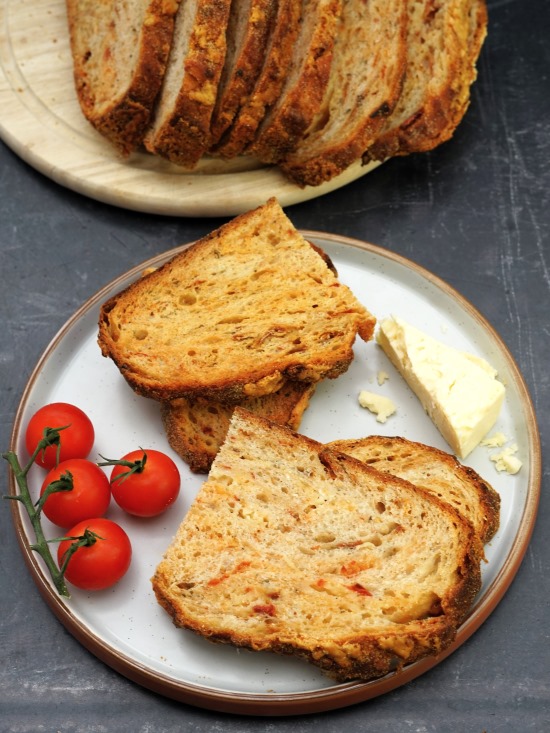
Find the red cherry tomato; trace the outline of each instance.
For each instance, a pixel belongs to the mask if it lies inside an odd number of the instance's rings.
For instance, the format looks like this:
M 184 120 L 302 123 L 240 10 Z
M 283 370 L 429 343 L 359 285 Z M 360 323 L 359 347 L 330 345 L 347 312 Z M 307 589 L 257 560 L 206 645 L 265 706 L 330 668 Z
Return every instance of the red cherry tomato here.
M 60 441 L 59 462 L 72 458 L 87 458 L 93 446 L 95 437 L 92 422 L 81 409 L 69 403 L 58 402 L 43 406 L 31 417 L 26 430 L 25 440 L 28 453 L 32 455 L 43 435 L 45 427 L 54 428 L 69 426 L 60 431 Z M 39 453 L 35 460 L 37 464 L 50 470 L 57 464 L 57 445 L 52 445 Z
M 67 534 L 68 537 L 89 537 L 90 544 L 86 546 L 79 546 L 70 557 L 65 569 L 64 576 L 67 581 L 80 589 L 93 591 L 100 590 L 110 587 L 119 581 L 126 573 L 130 565 L 132 554 L 131 544 L 128 535 L 117 523 L 105 518 L 93 518 L 81 522 L 72 527 Z M 65 555 L 71 546 L 80 540 L 65 539 L 58 545 L 58 562 L 61 569 L 63 566 Z
M 110 482 L 105 474 L 97 465 L 86 459 L 76 458 L 65 460 L 47 474 L 42 485 L 40 495 L 43 496 L 48 486 L 54 482 L 61 480 L 61 484 L 72 488 L 51 493 L 47 497 L 43 505 L 43 512 L 48 519 L 58 526 L 66 528 L 71 527 L 81 521 L 93 517 L 102 517 L 107 511 L 111 498 Z
M 144 517 L 156 516 L 164 512 L 177 498 L 180 488 L 180 475 L 177 466 L 169 456 L 159 451 L 158 450 L 136 450 L 127 454 L 120 460 L 127 465 L 115 465 L 112 471 L 110 479 L 112 495 L 118 505 L 129 514 Z

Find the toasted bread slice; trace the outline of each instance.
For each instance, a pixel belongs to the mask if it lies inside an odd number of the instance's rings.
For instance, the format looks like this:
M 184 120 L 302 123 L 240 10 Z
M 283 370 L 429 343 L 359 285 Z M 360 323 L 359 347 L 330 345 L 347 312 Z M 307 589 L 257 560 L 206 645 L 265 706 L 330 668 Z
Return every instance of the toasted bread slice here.
M 185 0 L 180 6 L 176 19 L 173 44 L 154 117 L 145 137 L 144 144 L 148 151 L 159 155 L 178 165 L 192 169 L 208 149 L 211 141 L 210 127 L 227 48 L 227 30 L 231 0 Z
M 338 29 L 327 93 L 320 112 L 304 138 L 293 152 L 285 156 L 280 165 L 284 173 L 300 186 L 317 185 L 330 180 L 342 172 L 361 157 L 377 136 L 385 119 L 392 111 L 400 96 L 405 73 L 407 27 L 408 21 L 406 0 L 350 0 L 344 4 Z
M 293 52 L 289 58 L 286 80 L 278 99 L 267 111 L 257 131 L 256 137 L 247 150 L 248 153 L 265 163 L 277 163 L 295 148 L 315 119 L 319 115 L 329 79 L 339 19 L 343 4 L 342 0 L 302 0 L 302 7 L 298 37 L 295 43 Z
M 173 449 L 189 466 L 193 472 L 207 473 L 226 436 L 234 406 L 201 398 L 193 399 L 179 398 L 162 404 L 161 415 L 169 443 Z M 294 430 L 298 429 L 304 412 L 315 389 L 315 385 L 297 382 L 288 382 L 275 393 L 241 401 L 240 406 L 253 413 L 280 424 L 286 425 Z
M 387 120 L 380 134 L 363 155 L 364 162 L 429 150 L 450 138 L 465 113 L 469 100 L 470 88 L 476 76 L 476 64 L 486 32 L 487 12 L 484 0 L 446 0 L 436 7 L 431 0 L 409 4 L 409 25 L 407 37 L 407 73 L 402 94 L 393 113 Z
M 128 155 L 141 144 L 152 113 L 154 103 L 162 84 L 173 35 L 175 16 L 180 0 L 138 0 L 132 4 L 116 0 L 108 3 L 85 0 L 66 0 L 76 92 L 81 108 L 88 121 L 124 155 Z
M 499 526 L 500 496 L 475 470 L 462 464 L 452 455 L 436 448 L 400 437 L 390 437 L 373 435 L 361 439 L 339 440 L 328 444 L 329 448 L 346 453 L 380 471 L 400 477 L 432 493 L 450 504 L 466 518 L 473 526 L 483 544 L 487 543 L 495 534 Z
M 177 624 L 213 641 L 227 642 L 254 650 L 268 650 L 305 658 L 339 680 L 375 678 L 418 659 L 440 652 L 449 645 L 480 587 L 480 544 L 471 526 L 445 502 L 403 480 L 371 469 L 361 462 L 237 407 L 224 442 L 201 489 L 157 568 L 152 583 L 157 599 Z
M 165 401 L 179 397 L 203 397 L 230 402 L 277 391 L 286 380 L 313 382 L 338 376 L 347 369 L 353 358 L 353 344 L 358 333 L 365 341 L 372 338 L 376 320 L 346 286 L 340 283 L 327 262 L 296 230 L 274 198 L 262 206 L 239 216 L 177 255 L 160 268 L 141 278 L 102 306 L 99 323 L 99 343 L 103 354 L 113 359 L 130 385 L 140 394 Z
M 237 114 L 215 149 L 215 154 L 228 160 L 242 153 L 254 139 L 258 128 L 268 111 L 276 102 L 282 90 L 288 71 L 288 65 L 294 49 L 300 27 L 301 3 L 294 0 L 279 0 L 266 48 L 264 63 L 252 92 L 242 102 Z
M 223 71 L 218 90 L 217 99 L 211 123 L 211 145 L 214 151 L 222 136 L 232 123 L 238 111 L 253 89 L 262 68 L 268 38 L 271 31 L 276 8 L 276 0 L 240 0 L 232 5 L 227 35 L 227 52 Z

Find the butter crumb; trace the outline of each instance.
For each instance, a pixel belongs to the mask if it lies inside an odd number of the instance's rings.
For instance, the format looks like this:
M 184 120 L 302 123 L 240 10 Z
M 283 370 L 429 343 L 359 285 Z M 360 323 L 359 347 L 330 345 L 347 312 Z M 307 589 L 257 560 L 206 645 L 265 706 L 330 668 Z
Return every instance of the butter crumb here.
M 377 382 L 379 386 L 382 386 L 389 378 L 389 374 L 386 372 L 382 370 L 380 370 L 377 375 Z
M 489 456 L 491 461 L 495 462 L 495 467 L 499 472 L 504 471 L 512 475 L 518 473 L 522 466 L 521 460 L 515 455 L 518 450 L 517 444 L 513 444 L 497 453 L 494 453 Z
M 386 397 L 364 390 L 362 390 L 359 395 L 359 403 L 362 407 L 367 409 L 371 412 L 376 415 L 376 422 L 385 423 L 388 417 L 395 413 L 396 407 L 392 400 Z
M 497 432 L 481 441 L 480 445 L 491 448 L 498 447 L 502 447 L 509 439 L 501 432 Z

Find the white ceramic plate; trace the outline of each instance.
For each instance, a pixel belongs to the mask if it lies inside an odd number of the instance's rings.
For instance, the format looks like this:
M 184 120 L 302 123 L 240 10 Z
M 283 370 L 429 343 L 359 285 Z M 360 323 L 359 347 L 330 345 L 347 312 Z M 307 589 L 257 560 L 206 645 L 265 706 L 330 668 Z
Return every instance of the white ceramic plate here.
M 275 195 L 283 207 L 314 198 L 341 187 L 371 171 L 378 163 L 363 166 L 358 162 L 336 178 L 321 186 L 301 188 L 289 182 L 276 167 L 264 166 L 248 158 L 238 158 L 229 162 L 204 159 L 194 172 L 189 172 L 148 154 L 136 153 L 126 159 L 120 158 L 109 143 L 98 134 L 84 118 L 76 98 L 65 5 L 65 0 L 35 0 L 31 3 L 17 0 L 0 0 L 0 138 L 29 164 L 61 185 L 98 200 L 129 209 L 158 214 L 193 217 L 230 216 L 253 209 Z
M 64 625 L 92 652 L 130 679 L 167 696 L 212 709 L 245 713 L 279 715 L 332 709 L 377 696 L 407 682 L 442 661 L 443 657 L 425 660 L 375 682 L 335 684 L 307 663 L 264 653 L 254 653 L 209 643 L 173 626 L 167 614 L 156 604 L 149 579 L 202 481 L 173 454 L 181 469 L 183 489 L 177 503 L 164 516 L 151 520 L 130 519 L 113 506 L 107 515 L 124 525 L 134 546 L 134 559 L 128 575 L 114 588 L 91 595 L 74 589 L 71 600 L 60 599 L 36 556 L 29 549 L 29 525 L 17 502 L 12 502 L 15 523 L 24 557 L 43 596 Z M 497 472 L 486 448 L 478 447 L 466 462 L 497 488 L 502 500 L 501 527 L 487 549 L 482 589 L 447 656 L 470 636 L 494 609 L 515 575 L 528 544 L 538 506 L 541 472 L 539 437 L 533 409 L 525 384 L 508 350 L 493 329 L 473 307 L 445 283 L 413 263 L 380 248 L 351 239 L 312 232 L 302 232 L 331 255 L 341 278 L 379 319 L 394 312 L 442 341 L 482 356 L 496 367 L 508 393 L 496 428 L 517 443 L 523 467 L 515 476 Z M 158 265 L 178 250 L 174 250 L 138 266 L 100 291 L 73 316 L 51 343 L 35 369 L 24 394 L 16 418 L 11 448 L 24 455 L 23 429 L 32 413 L 45 402 L 60 401 L 74 402 L 88 413 L 97 429 L 94 453 L 115 457 L 139 446 L 168 451 L 156 403 L 133 394 L 111 361 L 102 357 L 95 339 L 99 304 L 137 277 L 145 266 Z M 356 358 L 345 376 L 321 384 L 303 418 L 301 432 L 322 442 L 374 433 L 398 435 L 448 449 L 416 399 L 375 343 L 356 343 Z M 399 408 L 383 425 L 358 405 L 357 395 L 362 388 L 390 396 Z M 37 494 L 44 472 L 36 467 L 31 478 L 31 488 Z M 381 387 L 375 378 L 381 368 L 391 376 Z M 46 526 L 49 536 L 59 535 L 57 528 Z

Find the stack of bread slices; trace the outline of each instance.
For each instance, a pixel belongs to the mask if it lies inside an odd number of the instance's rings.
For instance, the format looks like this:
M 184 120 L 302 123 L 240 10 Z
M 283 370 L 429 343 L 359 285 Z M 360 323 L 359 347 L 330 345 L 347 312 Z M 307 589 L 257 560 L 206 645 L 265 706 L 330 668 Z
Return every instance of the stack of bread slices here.
M 194 471 L 209 473 L 157 568 L 152 583 L 157 599 L 178 625 L 214 641 L 305 658 L 338 680 L 374 679 L 450 647 L 479 590 L 484 546 L 498 530 L 500 500 L 493 488 L 449 454 L 411 440 L 374 436 L 324 445 L 298 433 L 299 421 L 319 380 L 339 377 L 350 366 L 355 338 L 372 339 L 376 319 L 339 279 L 329 258 L 295 229 L 275 199 L 238 217 L 182 251 L 105 302 L 100 311 L 99 342 L 103 354 L 111 358 L 135 392 L 160 401 L 169 442 Z
M 492 535 L 498 523 L 498 501 L 490 486 L 421 445 L 395 446 L 381 442 L 379 446 L 326 446 L 236 406 L 224 442 L 205 481 L 158 566 L 151 582 L 158 601 L 178 627 L 189 629 L 211 641 L 229 643 L 255 651 L 267 651 L 304 658 L 337 680 L 369 680 L 393 673 L 425 657 L 436 657 L 449 649 L 480 588 L 483 541 Z M 415 456 L 431 466 L 414 468 Z
M 369 162 L 431 149 L 450 138 L 465 113 L 487 24 L 486 0 L 248 0 L 140 0 L 97 3 L 86 0 L 66 0 L 77 95 L 85 117 L 125 155 L 141 148 L 191 170 L 205 155 L 229 159 L 245 154 L 266 164 L 277 164 L 287 177 L 300 186 L 316 186 L 335 177 L 357 161 Z

